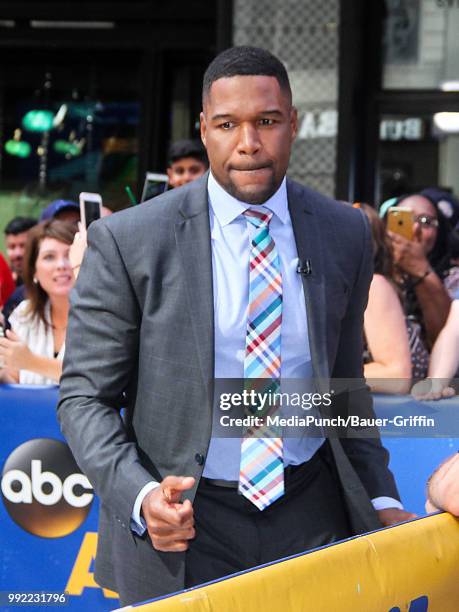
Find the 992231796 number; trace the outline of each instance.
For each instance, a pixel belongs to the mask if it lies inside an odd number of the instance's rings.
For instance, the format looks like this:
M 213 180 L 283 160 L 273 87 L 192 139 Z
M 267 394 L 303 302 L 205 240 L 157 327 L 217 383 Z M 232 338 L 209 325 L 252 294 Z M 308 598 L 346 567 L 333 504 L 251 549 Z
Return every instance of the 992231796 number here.
M 33 605 L 40 606 L 60 606 L 68 604 L 68 594 L 63 592 L 38 592 L 34 591 L 30 592 L 18 592 L 0 591 L 0 606 L 29 606 Z

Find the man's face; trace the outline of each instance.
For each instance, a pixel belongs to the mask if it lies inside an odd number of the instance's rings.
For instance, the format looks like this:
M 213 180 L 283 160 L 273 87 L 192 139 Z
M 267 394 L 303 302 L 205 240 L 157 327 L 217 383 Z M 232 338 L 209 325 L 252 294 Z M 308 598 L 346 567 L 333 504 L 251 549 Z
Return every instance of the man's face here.
M 5 237 L 6 250 L 11 269 L 15 274 L 21 276 L 22 272 L 24 254 L 27 237 L 27 232 L 23 232 L 18 234 L 7 234 Z
M 207 151 L 213 175 L 225 190 L 239 200 L 251 204 L 261 204 L 274 194 L 281 184 L 289 163 L 291 147 L 297 132 L 297 114 L 287 94 L 282 91 L 276 78 L 268 76 L 235 76 L 215 81 L 204 101 L 204 109 L 201 115 L 201 136 Z
M 169 179 L 169 184 L 172 188 L 179 187 L 193 181 L 203 175 L 207 171 L 207 166 L 202 161 L 192 157 L 184 157 L 173 162 L 167 170 L 167 172 Z

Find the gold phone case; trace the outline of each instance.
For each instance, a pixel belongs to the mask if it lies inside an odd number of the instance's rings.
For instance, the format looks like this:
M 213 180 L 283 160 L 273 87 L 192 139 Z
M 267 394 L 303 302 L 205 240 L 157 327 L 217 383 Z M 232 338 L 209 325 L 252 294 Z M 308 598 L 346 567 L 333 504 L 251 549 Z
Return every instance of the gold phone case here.
M 392 207 L 388 209 L 387 229 L 409 240 L 413 240 L 413 229 L 414 219 L 413 212 L 409 209 L 398 207 Z

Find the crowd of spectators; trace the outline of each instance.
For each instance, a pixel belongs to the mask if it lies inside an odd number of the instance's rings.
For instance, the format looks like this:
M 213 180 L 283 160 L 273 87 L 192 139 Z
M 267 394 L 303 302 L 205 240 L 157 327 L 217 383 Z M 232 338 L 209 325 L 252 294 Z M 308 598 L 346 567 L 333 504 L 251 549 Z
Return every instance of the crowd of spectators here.
M 69 294 L 75 282 L 86 246 L 86 229 L 80 225 L 80 206 L 72 200 L 59 199 L 51 202 L 41 213 L 39 220 L 22 217 L 13 218 L 4 228 L 7 262 L 0 252 L 0 324 L 2 333 L 0 339 L 0 383 L 55 384 L 59 382 L 62 370 L 69 305 Z M 169 181 L 168 188 L 180 187 L 204 174 L 208 167 L 206 151 L 199 140 L 180 140 L 170 146 L 167 173 Z M 102 217 L 112 213 L 108 208 L 102 207 Z
M 373 242 L 374 273 L 364 320 L 364 375 L 373 391 L 391 393 L 412 393 L 418 399 L 441 399 L 455 394 L 454 380 L 459 370 L 459 202 L 449 193 L 433 188 L 389 200 L 377 208 L 364 204 L 353 204 L 361 208 L 369 221 Z M 60 199 L 52 202 L 42 211 L 39 221 L 31 218 L 18 217 L 10 221 L 5 228 L 6 260 L 0 253 L 0 322 L 6 330 L 0 342 L 0 382 L 58 383 L 63 355 L 68 306 L 68 296 L 76 277 L 86 244 L 85 229 L 79 226 L 80 210 L 75 202 Z M 203 175 L 207 168 L 205 150 L 196 141 L 182 141 L 171 145 L 168 169 L 172 189 Z M 394 206 L 411 210 L 413 215 L 413 236 L 411 240 L 386 228 L 387 211 Z

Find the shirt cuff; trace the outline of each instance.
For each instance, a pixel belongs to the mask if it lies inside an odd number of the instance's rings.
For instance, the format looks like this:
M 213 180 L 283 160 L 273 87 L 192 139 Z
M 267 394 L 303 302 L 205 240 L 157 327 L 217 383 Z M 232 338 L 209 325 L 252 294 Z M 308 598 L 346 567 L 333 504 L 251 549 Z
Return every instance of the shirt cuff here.
M 371 500 L 374 508 L 376 511 L 383 510 L 389 508 L 396 508 L 402 510 L 404 509 L 401 502 L 391 497 L 382 496 L 380 497 L 374 498 Z
M 160 483 L 156 481 L 152 481 L 148 483 L 141 489 L 136 498 L 131 516 L 130 526 L 132 531 L 134 531 L 137 535 L 142 536 L 146 530 L 146 524 L 144 519 L 140 516 L 141 506 L 144 499 L 149 492 L 160 486 Z

